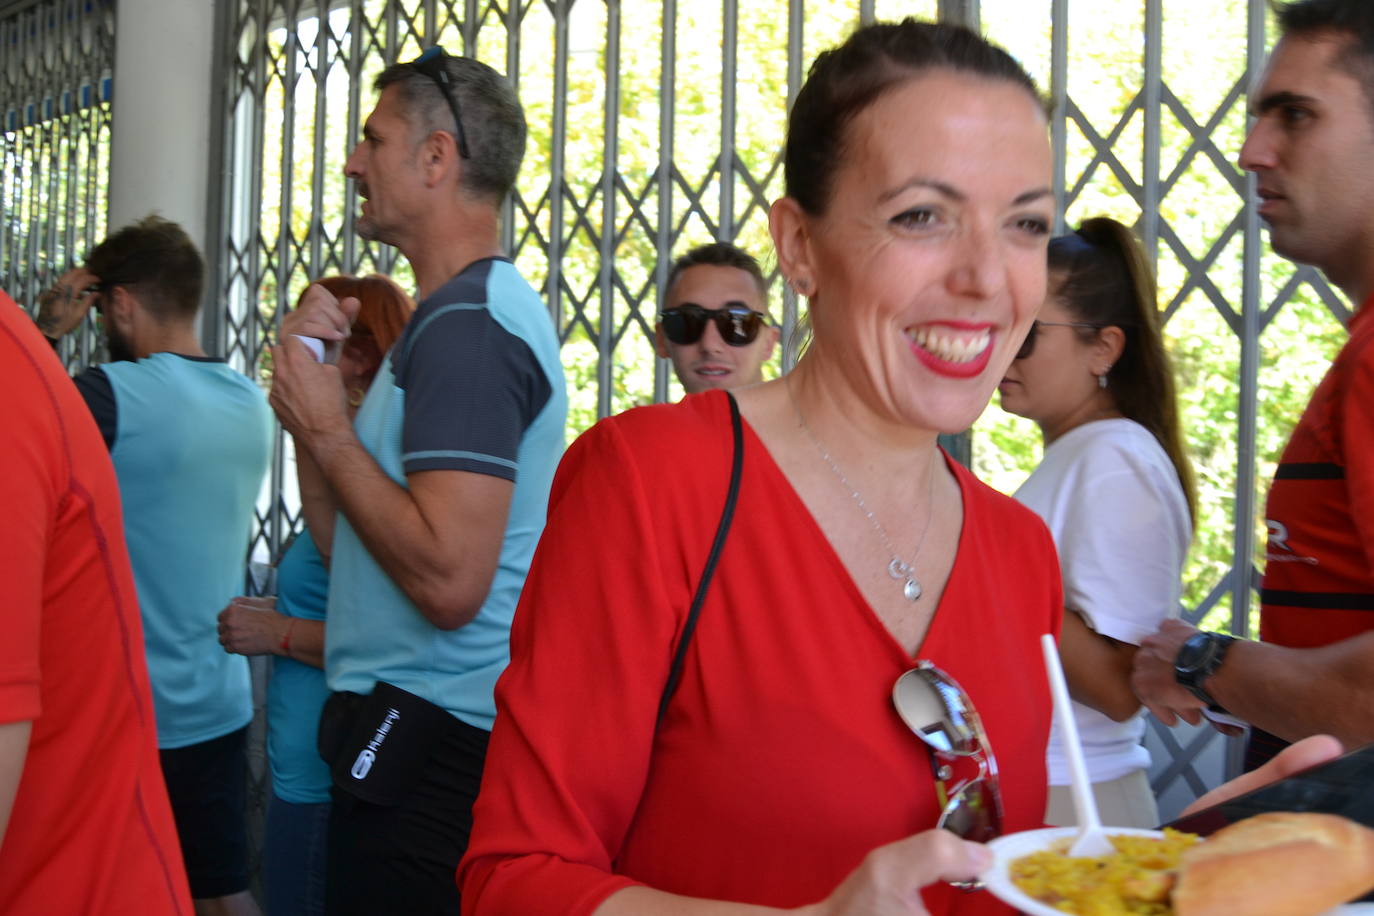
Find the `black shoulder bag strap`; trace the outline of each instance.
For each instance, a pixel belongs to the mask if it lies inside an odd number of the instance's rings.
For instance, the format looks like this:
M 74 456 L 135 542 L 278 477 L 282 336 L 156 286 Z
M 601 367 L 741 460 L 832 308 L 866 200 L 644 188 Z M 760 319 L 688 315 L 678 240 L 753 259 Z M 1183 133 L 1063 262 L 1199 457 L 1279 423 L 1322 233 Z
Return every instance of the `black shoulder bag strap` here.
M 725 503 L 710 552 L 703 569 L 670 669 L 668 678 L 659 705 L 655 729 L 662 722 L 671 698 L 679 682 L 686 652 L 691 641 L 701 609 L 731 525 L 740 486 L 744 453 L 742 422 L 737 402 L 733 395 L 726 391 L 730 409 L 733 440 L 733 460 L 730 480 Z

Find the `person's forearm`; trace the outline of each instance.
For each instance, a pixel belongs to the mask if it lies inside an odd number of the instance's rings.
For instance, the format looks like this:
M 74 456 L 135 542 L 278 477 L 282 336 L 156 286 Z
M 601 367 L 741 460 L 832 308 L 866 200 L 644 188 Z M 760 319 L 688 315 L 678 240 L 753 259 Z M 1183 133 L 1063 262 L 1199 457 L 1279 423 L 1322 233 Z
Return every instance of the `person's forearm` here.
M 795 911 L 745 904 L 689 898 L 641 886 L 623 888 L 607 897 L 594 912 L 594 916 L 759 916 L 792 912 L 805 913 L 806 909 Z
M 491 577 L 471 570 L 470 558 L 454 547 L 425 519 L 411 491 L 391 480 L 361 444 L 349 426 L 307 444 L 342 513 L 372 557 L 429 622 L 443 629 L 454 629 L 472 621 L 490 589 Z
M 1221 667 L 1204 683 L 1204 690 L 1229 712 L 1262 729 L 1290 741 L 1321 733 L 1336 736 L 1346 747 L 1356 747 L 1374 741 L 1374 631 L 1321 648 L 1296 649 L 1243 640 L 1232 644 Z
M 0 845 L 2 845 L 24 767 L 32 724 L 29 720 L 0 725 Z
M 1138 647 L 1107 638 L 1093 631 L 1078 613 L 1066 609 L 1059 641 L 1060 655 L 1071 697 L 1078 702 L 1091 707 L 1116 721 L 1126 721 L 1139 712 L 1141 706 L 1131 687 L 1130 678 L 1132 661 Z
M 322 669 L 324 665 L 325 622 L 298 618 L 288 618 L 278 654 L 303 664 Z
M 296 449 L 297 476 L 303 515 L 316 549 L 327 566 L 332 553 L 332 543 L 336 509 L 335 498 L 318 465 L 307 448 L 302 446 Z

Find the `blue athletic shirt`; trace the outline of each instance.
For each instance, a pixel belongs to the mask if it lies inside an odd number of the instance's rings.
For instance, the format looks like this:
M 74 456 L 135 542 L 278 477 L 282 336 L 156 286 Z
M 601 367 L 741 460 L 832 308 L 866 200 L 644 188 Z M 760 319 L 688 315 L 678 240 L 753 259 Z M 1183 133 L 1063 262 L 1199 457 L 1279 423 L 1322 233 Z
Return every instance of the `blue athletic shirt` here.
M 378 680 L 389 682 L 444 708 L 467 724 L 490 730 L 494 717 L 493 683 L 509 661 L 509 627 L 543 525 L 551 481 L 563 449 L 567 399 L 556 333 L 544 303 L 508 260 L 492 258 L 475 262 L 422 302 L 380 368 L 354 423 L 360 441 L 383 470 L 402 487 L 409 472 L 452 469 L 513 479 L 514 491 L 498 566 L 487 599 L 472 622 L 449 632 L 433 626 L 375 562 L 341 513 L 336 524 L 330 580 L 325 672 L 331 690 L 370 694 Z
M 271 676 L 267 688 L 267 750 L 274 794 L 284 801 L 299 804 L 323 803 L 330 800 L 331 773 L 318 753 L 316 740 L 321 710 L 329 692 L 322 670 L 286 657 L 274 657 Z M 329 575 L 307 528 L 296 537 L 278 562 L 276 611 L 285 615 L 306 620 L 325 620 Z
M 100 369 L 109 381 L 117 405 L 115 434 L 110 452 L 119 483 L 125 531 L 139 599 L 161 749 L 180 748 L 224 736 L 246 725 L 253 717 L 247 658 L 226 653 L 217 640 L 217 615 L 242 590 L 250 529 L 257 497 L 270 459 L 273 416 L 259 387 L 223 362 L 162 352 L 140 360 L 106 363 Z

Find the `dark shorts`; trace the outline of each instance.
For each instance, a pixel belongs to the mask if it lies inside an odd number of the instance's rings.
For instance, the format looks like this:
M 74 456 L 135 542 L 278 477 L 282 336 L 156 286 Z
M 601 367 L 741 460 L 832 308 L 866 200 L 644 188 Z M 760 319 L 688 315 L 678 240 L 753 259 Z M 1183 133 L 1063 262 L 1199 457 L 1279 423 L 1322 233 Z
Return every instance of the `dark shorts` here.
M 366 802 L 336 787 L 332 791 L 326 868 L 326 912 L 333 916 L 403 912 L 411 916 L 458 913 L 460 900 L 456 883 L 456 868 L 465 851 L 471 829 L 472 807 L 479 788 L 490 733 L 451 717 L 407 792 L 393 804 L 383 805 Z
M 181 748 L 160 750 L 161 762 L 193 898 L 202 899 L 226 896 L 248 889 L 246 819 L 247 768 L 246 727 L 221 737 Z

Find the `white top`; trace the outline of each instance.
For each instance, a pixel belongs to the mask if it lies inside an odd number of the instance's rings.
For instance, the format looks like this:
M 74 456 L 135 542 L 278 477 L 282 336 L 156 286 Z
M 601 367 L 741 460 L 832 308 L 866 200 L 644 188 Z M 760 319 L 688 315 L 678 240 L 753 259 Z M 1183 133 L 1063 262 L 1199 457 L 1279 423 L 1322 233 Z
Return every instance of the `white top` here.
M 1134 421 L 1122 418 L 1090 422 L 1074 428 L 1047 447 L 1042 462 L 1015 494 L 1015 498 L 1038 514 L 1049 527 L 1059 552 L 1066 608 L 1080 613 L 1094 631 L 1117 640 L 1137 644 L 1179 611 L 1182 570 L 1191 539 L 1192 527 L 1185 495 L 1171 460 L 1150 432 Z M 1146 726 L 1140 714 L 1121 724 L 1076 701 L 1073 705 L 1091 781 L 1096 783 L 1116 779 L 1150 765 L 1149 752 L 1140 744 Z M 1069 785 L 1068 765 L 1061 751 L 1059 728 L 1053 728 L 1047 752 L 1049 784 Z

